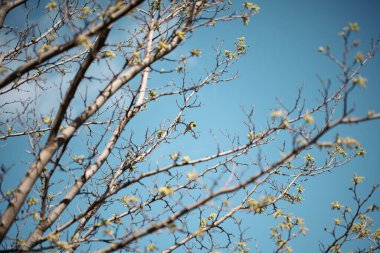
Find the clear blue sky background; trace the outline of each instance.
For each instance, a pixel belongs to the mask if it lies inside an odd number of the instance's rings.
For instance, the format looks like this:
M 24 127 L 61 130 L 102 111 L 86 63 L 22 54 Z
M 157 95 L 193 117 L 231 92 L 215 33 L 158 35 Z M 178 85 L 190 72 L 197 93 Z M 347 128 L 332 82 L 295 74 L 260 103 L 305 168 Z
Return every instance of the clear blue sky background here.
M 245 138 L 247 132 L 242 123 L 244 116 L 241 107 L 255 106 L 255 120 L 258 128 L 265 128 L 266 120 L 272 109 L 277 107 L 275 97 L 279 97 L 288 105 L 292 105 L 296 96 L 297 88 L 304 84 L 304 95 L 311 103 L 318 98 L 317 91 L 320 87 L 316 74 L 337 81 L 338 68 L 315 50 L 321 45 L 330 45 L 333 51 L 341 56 L 342 40 L 336 34 L 349 22 L 358 22 L 361 28 L 361 33 L 353 35 L 361 39 L 361 50 L 369 49 L 370 39 L 380 35 L 380 1 L 370 0 L 302 1 L 269 0 L 257 2 L 261 8 L 260 13 L 251 19 L 249 26 L 243 26 L 241 22 L 222 23 L 213 28 L 204 28 L 194 34 L 186 43 L 183 49 L 200 48 L 203 52 L 201 57 L 192 63 L 192 71 L 203 71 L 212 57 L 211 46 L 224 39 L 226 48 L 232 48 L 235 38 L 245 36 L 249 47 L 248 53 L 234 68 L 239 74 L 239 78 L 225 85 L 208 87 L 200 95 L 202 107 L 186 115 L 187 118 L 193 118 L 199 123 L 197 129 L 203 136 L 207 136 L 210 129 L 217 130 L 225 130 Z M 295 241 L 292 245 L 296 252 L 318 252 L 318 241 L 325 241 L 330 238 L 323 231 L 324 225 L 332 226 L 334 214 L 330 209 L 330 203 L 335 200 L 350 204 L 351 197 L 347 189 L 351 184 L 351 178 L 356 173 L 366 177 L 363 194 L 370 185 L 380 182 L 378 159 L 378 143 L 380 139 L 380 122 L 371 122 L 356 126 L 348 126 L 338 130 L 344 136 L 348 135 L 361 141 L 367 152 L 365 159 L 357 159 L 348 165 L 337 169 L 331 173 L 316 177 L 303 184 L 305 189 L 304 202 L 287 210 L 304 218 L 306 225 L 310 230 L 305 239 Z M 366 114 L 368 109 L 380 111 L 380 57 L 376 57 L 366 65 L 362 73 L 368 80 L 368 89 L 355 91 L 353 99 L 359 112 Z M 246 227 L 259 228 L 248 232 L 248 237 L 258 238 L 258 245 L 262 252 L 270 252 L 273 247 L 269 240 L 269 218 L 258 219 L 250 215 L 245 217 Z M 200 142 L 188 138 L 170 147 L 171 151 L 181 150 L 193 158 L 199 157 L 206 151 L 214 151 L 214 145 L 210 147 L 208 137 L 203 137 Z M 19 147 L 24 141 L 21 139 L 0 148 L 0 161 L 8 165 L 13 163 L 20 164 Z M 161 122 L 164 116 L 161 112 L 172 109 L 169 104 L 165 107 L 159 107 L 132 122 L 131 128 Z M 158 152 L 154 153 L 152 159 L 159 158 L 170 152 L 165 149 L 165 154 Z M 380 225 L 380 216 L 375 216 L 375 223 Z M 278 147 L 272 146 L 271 152 L 278 152 Z M 379 204 L 379 193 L 374 199 Z M 256 246 L 252 243 L 248 245 L 254 250 Z M 235 5 L 244 2 L 234 0 Z M 14 181 L 8 185 L 18 184 Z

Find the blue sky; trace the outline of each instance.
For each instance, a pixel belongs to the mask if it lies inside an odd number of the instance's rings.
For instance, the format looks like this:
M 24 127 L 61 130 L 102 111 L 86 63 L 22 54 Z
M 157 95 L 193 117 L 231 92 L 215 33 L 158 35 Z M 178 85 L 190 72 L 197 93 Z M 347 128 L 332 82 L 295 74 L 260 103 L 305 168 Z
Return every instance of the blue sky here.
M 298 86 L 304 85 L 304 96 L 311 105 L 318 99 L 317 91 L 321 87 L 316 77 L 317 73 L 324 78 L 330 78 L 337 85 L 338 68 L 316 50 L 319 46 L 330 45 L 333 53 L 340 56 L 343 44 L 337 33 L 349 22 L 358 22 L 362 30 L 355 37 L 361 40 L 360 49 L 364 51 L 369 48 L 370 39 L 380 35 L 380 1 L 370 0 L 303 1 L 299 0 L 285 1 L 257 1 L 261 8 L 260 13 L 251 19 L 249 26 L 243 26 L 240 20 L 235 22 L 220 24 L 213 28 L 203 28 L 195 33 L 180 50 L 184 51 L 193 48 L 201 48 L 202 56 L 189 62 L 192 71 L 190 77 L 196 78 L 208 65 L 213 56 L 211 47 L 222 39 L 226 48 L 232 48 L 235 38 L 245 36 L 249 47 L 247 55 L 232 68 L 239 74 L 239 78 L 226 84 L 208 87 L 199 95 L 202 107 L 185 114 L 187 119 L 195 119 L 198 123 L 197 131 L 203 136 L 200 140 L 193 140 L 188 136 L 175 144 L 164 148 L 153 154 L 152 160 L 159 160 L 171 152 L 180 151 L 196 158 L 207 152 L 215 151 L 214 140 L 209 133 L 211 129 L 220 136 L 219 130 L 225 130 L 244 139 L 248 130 L 243 126 L 244 114 L 241 109 L 253 105 L 255 109 L 255 122 L 258 128 L 264 129 L 271 110 L 278 107 L 275 97 L 279 98 L 287 105 L 293 105 Z M 302 185 L 305 189 L 304 202 L 300 205 L 289 207 L 288 211 L 304 218 L 306 225 L 310 230 L 305 239 L 295 241 L 292 245 L 296 252 L 318 252 L 318 241 L 325 241 L 330 238 L 322 231 L 325 225 L 329 226 L 333 224 L 334 213 L 330 210 L 330 203 L 335 200 L 350 204 L 351 196 L 347 190 L 351 185 L 351 179 L 355 173 L 364 176 L 366 180 L 363 186 L 363 195 L 369 186 L 380 181 L 378 161 L 378 143 L 380 139 L 380 122 L 368 122 L 359 126 L 355 125 L 334 130 L 333 134 L 339 131 L 344 136 L 350 136 L 360 140 L 367 151 L 365 158 L 356 159 L 352 162 L 327 174 L 312 178 Z M 351 101 L 356 104 L 357 113 L 365 113 L 369 110 L 380 111 L 380 58 L 376 57 L 365 66 L 362 73 L 368 80 L 368 87 L 364 90 L 356 90 Z M 247 227 L 252 227 L 248 232 L 248 237 L 254 237 L 259 240 L 248 245 L 253 249 L 257 243 L 262 252 L 269 252 L 274 247 L 269 240 L 269 227 L 270 219 L 249 215 L 243 215 Z M 174 111 L 169 102 L 142 114 L 136 119 L 127 130 L 135 127 L 150 126 L 156 127 L 168 115 L 161 112 Z M 26 140 L 20 139 L 1 149 L 0 160 L 8 165 L 15 163 L 20 164 L 19 158 L 16 154 L 19 146 Z M 266 151 L 279 154 L 278 146 L 272 145 Z M 56 100 L 42 103 L 45 111 Z M 375 216 L 375 223 L 380 224 L 380 216 Z M 379 201 L 379 193 L 373 200 Z M 164 82 L 156 77 L 155 82 Z

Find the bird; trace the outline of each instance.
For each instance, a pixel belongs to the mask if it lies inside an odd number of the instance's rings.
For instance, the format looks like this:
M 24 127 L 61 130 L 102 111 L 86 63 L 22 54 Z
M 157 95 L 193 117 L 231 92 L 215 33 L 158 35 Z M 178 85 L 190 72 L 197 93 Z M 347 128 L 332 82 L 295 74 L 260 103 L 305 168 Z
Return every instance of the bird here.
M 184 132 L 185 135 L 188 131 L 193 131 L 193 128 L 197 126 L 196 122 L 192 121 L 188 123 Z

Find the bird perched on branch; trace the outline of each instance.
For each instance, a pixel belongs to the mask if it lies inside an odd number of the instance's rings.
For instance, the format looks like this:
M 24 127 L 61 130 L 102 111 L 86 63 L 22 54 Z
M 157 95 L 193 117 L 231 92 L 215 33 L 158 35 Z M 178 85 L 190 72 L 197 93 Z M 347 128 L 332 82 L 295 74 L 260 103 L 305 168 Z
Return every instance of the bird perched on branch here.
M 185 135 L 188 131 L 193 131 L 193 128 L 197 126 L 196 122 L 192 121 L 188 123 L 184 132 Z

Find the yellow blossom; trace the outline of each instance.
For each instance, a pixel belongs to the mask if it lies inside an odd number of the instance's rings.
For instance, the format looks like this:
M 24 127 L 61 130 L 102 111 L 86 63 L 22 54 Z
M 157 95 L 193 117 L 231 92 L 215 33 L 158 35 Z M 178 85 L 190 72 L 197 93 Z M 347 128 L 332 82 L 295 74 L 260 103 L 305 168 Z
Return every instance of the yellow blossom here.
M 279 117 L 283 117 L 285 116 L 285 112 L 283 110 L 279 109 L 280 110 L 276 110 L 272 111 L 271 116 L 273 118 Z
M 120 200 L 126 204 L 124 205 L 128 207 L 132 204 L 134 204 L 139 201 L 138 200 L 135 196 L 136 195 L 132 195 L 128 196 L 125 196 Z
M 280 247 L 283 247 L 286 243 L 286 242 L 280 239 L 275 243 Z
M 361 52 L 357 52 L 359 53 L 356 53 L 355 57 L 354 57 L 356 62 L 361 63 L 359 64 L 363 64 L 364 60 L 364 56 Z
M 335 246 L 332 246 L 330 251 L 333 253 L 342 253 L 342 251 L 338 245 L 333 245 Z
M 54 242 L 58 240 L 60 235 L 59 233 L 52 233 L 48 235 L 47 238 L 49 241 Z
M 273 197 L 270 195 L 266 195 L 264 198 L 264 202 L 268 204 L 271 204 L 269 203 L 273 202 Z
M 224 50 L 224 53 L 227 59 L 230 60 L 236 57 L 236 54 L 235 54 L 228 50 Z
M 190 161 L 190 157 L 188 156 L 184 156 L 182 159 L 183 162 L 185 163 L 189 163 Z
M 364 177 L 363 176 L 359 176 L 355 175 L 352 180 L 353 183 L 355 184 L 362 183 L 364 181 Z
M 46 43 L 44 44 L 40 47 L 39 53 L 40 51 L 40 54 L 44 53 L 50 49 L 50 45 Z
M 157 249 L 154 243 L 149 244 L 146 248 L 146 251 L 149 252 L 156 251 Z
M 40 213 L 34 212 L 33 217 L 36 221 L 40 221 L 42 219 L 40 215 L 38 214 Z
M 300 217 L 296 217 L 295 223 L 297 224 L 295 225 L 300 225 L 300 226 L 304 224 L 304 219 Z
M 348 23 L 348 27 L 347 28 L 351 31 L 355 32 L 359 32 L 360 28 L 357 22 L 352 22 L 354 23 Z
M 283 214 L 281 209 L 277 209 L 274 213 L 273 215 L 276 219 L 277 218 L 279 217 Z
M 304 158 L 306 162 L 311 162 L 312 164 L 315 160 L 314 156 L 313 158 L 309 153 L 307 154 L 306 155 Z
M 203 229 L 201 226 L 192 234 L 195 236 L 203 236 L 204 232 L 203 234 Z
M 300 232 L 304 235 L 308 232 L 308 228 L 304 227 L 300 227 Z
M 358 235 L 358 238 L 363 238 L 369 236 L 371 232 L 371 230 L 367 229 L 363 229 L 359 231 L 357 235 Z
M 252 198 L 251 198 L 246 202 L 248 203 L 248 207 L 251 209 L 253 209 L 257 203 L 257 201 Z
M 76 43 L 79 45 L 81 45 L 86 48 L 90 48 L 91 47 L 91 43 L 88 37 L 87 36 L 82 34 L 83 35 L 79 35 L 76 39 Z
M 271 233 L 277 233 L 278 232 L 278 228 L 276 227 L 271 227 L 270 229 Z
M 180 40 L 184 40 L 185 38 L 185 32 L 177 30 L 175 32 L 176 37 L 177 35 Z
M 348 156 L 347 155 L 347 154 L 341 146 L 337 145 L 335 148 L 337 152 L 343 156 L 344 157 Z
M 199 49 L 194 49 L 190 51 L 190 54 L 193 56 L 200 56 L 201 52 L 201 50 Z
M 103 55 L 105 58 L 116 58 L 117 55 L 115 53 L 111 51 L 105 51 Z
M 55 10 L 57 8 L 57 4 L 54 0 L 50 2 L 45 6 L 45 10 L 46 9 L 49 11 Z
M 207 226 L 208 224 L 206 219 L 204 218 L 202 218 L 200 222 L 200 227 L 203 228 Z
M 214 219 L 218 216 L 217 215 L 216 213 L 212 213 L 208 216 L 208 220 L 216 220 Z
M 292 169 L 293 167 L 291 163 L 289 161 L 285 167 L 288 169 Z
M 282 122 L 281 123 L 279 126 L 280 129 L 285 129 L 290 127 L 290 125 L 288 121 L 286 120 L 285 120 Z
M 8 135 L 12 133 L 14 131 L 12 127 L 10 126 L 9 125 L 6 129 L 6 131 Z
M 337 201 L 333 201 L 331 204 L 331 208 L 334 210 L 339 210 L 341 207 L 340 203 Z
M 27 203 L 29 206 L 36 205 L 38 204 L 38 200 L 35 198 L 32 198 L 28 199 Z
M 309 124 L 313 123 L 314 122 L 314 118 L 312 117 L 310 113 L 306 113 L 304 117 L 305 121 Z
M 175 160 L 178 159 L 179 155 L 178 153 L 173 153 L 169 155 L 169 157 L 171 160 Z
M 285 249 L 286 252 L 289 253 L 293 252 L 293 250 L 290 246 L 286 246 Z
M 248 25 L 250 20 L 248 15 L 244 15 L 243 14 L 242 19 L 244 25 Z
M 247 201 L 248 207 L 249 209 L 255 212 L 260 213 L 264 212 L 265 210 L 265 204 L 263 200 L 256 200 L 252 198 L 251 198 Z
M 359 148 L 361 146 L 360 142 L 355 139 L 351 137 L 345 137 L 342 142 L 347 146 L 347 148 L 351 149 L 353 148 L 352 145 L 356 148 Z
M 341 219 L 337 218 L 335 218 L 334 221 L 336 225 L 341 225 Z
M 240 55 L 244 54 L 246 51 L 247 45 L 245 43 L 245 37 L 240 37 L 239 39 L 238 37 L 235 43 L 235 49 L 237 54 Z
M 247 136 L 250 142 L 253 141 L 253 140 L 255 136 L 253 132 L 254 131 L 250 131 Z
M 352 81 L 354 85 L 358 85 L 362 88 L 366 88 L 367 79 L 363 77 L 359 76 L 357 77 L 352 79 Z
M 364 149 L 360 149 L 356 154 L 358 156 L 364 156 L 366 152 Z
M 94 10 L 87 6 L 83 7 L 82 10 L 83 14 L 88 15 L 92 13 L 93 11 Z
M 5 197 L 11 196 L 14 192 L 14 189 L 10 189 L 6 192 Z
M 174 193 L 173 187 L 172 189 L 170 186 L 163 186 L 158 189 L 158 193 L 164 196 L 170 195 Z
M 55 40 L 56 40 L 56 34 L 52 33 L 48 36 L 48 41 L 51 42 Z
M 192 179 L 196 178 L 197 177 L 197 173 L 195 171 L 187 173 L 187 179 L 191 180 Z
M 22 246 L 25 245 L 26 241 L 25 240 L 17 239 L 16 243 L 18 246 Z
M 82 164 L 85 157 L 82 153 L 81 155 L 77 156 L 78 155 L 74 155 L 73 160 L 73 161 L 78 163 L 81 164 Z
M 160 40 L 157 46 L 157 49 L 161 52 L 165 52 L 167 49 L 168 51 L 169 45 L 164 42 L 165 41 Z
M 52 118 L 50 117 L 42 117 L 42 120 L 44 124 L 50 124 L 52 122 Z
M 351 231 L 354 232 L 359 232 L 363 227 L 363 223 L 361 222 L 357 222 L 359 223 L 354 223 L 351 228 Z
M 139 58 L 141 54 L 140 52 L 136 51 L 135 50 L 132 54 L 133 57 Z
M 326 52 L 325 51 L 324 47 L 320 46 L 319 48 L 318 46 L 318 52 L 322 53 Z
M 252 2 L 245 1 L 243 4 L 245 8 L 246 8 L 251 11 L 253 10 L 254 11 L 258 12 L 260 11 L 260 7 L 256 4 L 250 3 Z
M 378 228 L 375 233 L 372 234 L 372 237 L 376 240 L 380 240 L 380 228 Z
M 101 222 L 96 225 L 99 226 L 107 226 L 111 224 L 111 221 L 109 220 L 102 220 Z
M 152 90 L 149 90 L 149 94 L 148 92 L 149 98 L 153 99 L 156 98 L 157 94 L 157 92 Z
M 45 135 L 44 132 L 36 132 L 34 136 L 36 137 L 34 138 L 37 138 L 41 137 Z
M 242 241 L 241 242 L 237 242 L 237 246 L 238 248 L 242 248 L 246 246 L 246 242 Z
M 70 247 L 69 243 L 62 241 L 57 241 L 56 244 L 58 246 L 62 249 L 67 250 L 71 250 L 71 245 Z

